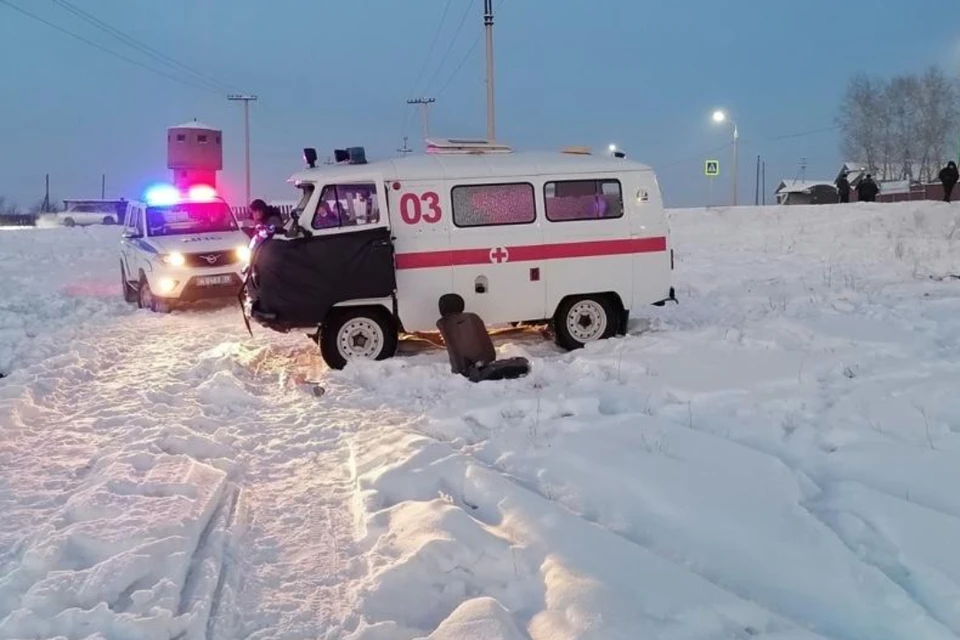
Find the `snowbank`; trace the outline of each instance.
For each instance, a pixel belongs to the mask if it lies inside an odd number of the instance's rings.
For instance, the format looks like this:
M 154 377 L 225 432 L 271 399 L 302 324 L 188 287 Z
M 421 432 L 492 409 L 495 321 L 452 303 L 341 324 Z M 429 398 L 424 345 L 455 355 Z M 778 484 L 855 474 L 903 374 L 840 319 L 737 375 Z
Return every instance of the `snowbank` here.
M 40 229 L 8 227 L 0 229 L 0 310 L 0 373 L 6 374 L 22 366 L 60 353 L 78 331 L 105 327 L 131 311 L 116 294 L 119 284 L 119 231 L 117 227 L 93 227 Z
M 567 355 L 536 337 L 510 332 L 497 339 L 501 354 L 529 356 L 534 372 L 524 380 L 476 385 L 450 375 L 444 352 L 426 347 L 394 360 L 329 372 L 303 336 L 246 335 L 236 310 L 154 316 L 122 305 L 116 280 L 115 229 L 0 232 L 2 264 L 38 264 L 8 297 L 0 350 L 14 371 L 0 385 L 0 475 L 0 637 L 213 638 L 325 637 L 354 640 L 483 638 L 883 639 L 960 637 L 960 566 L 952 544 L 960 533 L 960 399 L 960 287 L 956 240 L 960 209 L 937 203 L 671 211 L 679 305 L 652 309 L 631 335 Z M 319 402 L 301 384 L 316 379 L 328 390 Z

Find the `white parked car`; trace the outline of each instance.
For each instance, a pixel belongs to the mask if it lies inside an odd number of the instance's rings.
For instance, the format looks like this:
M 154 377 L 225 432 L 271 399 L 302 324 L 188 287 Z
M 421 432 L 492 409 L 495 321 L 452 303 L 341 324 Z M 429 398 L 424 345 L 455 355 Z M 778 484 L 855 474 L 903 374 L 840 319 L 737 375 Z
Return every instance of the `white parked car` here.
M 165 186 L 152 189 L 147 195 L 143 206 L 132 207 L 123 229 L 120 252 L 120 275 L 125 300 L 147 309 L 163 312 L 182 304 L 222 298 L 236 298 L 242 283 L 242 271 L 249 257 L 249 237 L 242 230 L 228 204 L 209 187 L 194 187 L 186 192 Z
M 70 200 L 64 200 L 65 210 L 56 212 L 43 212 L 38 215 L 37 223 L 43 226 L 65 226 L 114 225 L 122 223 L 125 218 L 129 203 L 122 199 L 74 199 Z

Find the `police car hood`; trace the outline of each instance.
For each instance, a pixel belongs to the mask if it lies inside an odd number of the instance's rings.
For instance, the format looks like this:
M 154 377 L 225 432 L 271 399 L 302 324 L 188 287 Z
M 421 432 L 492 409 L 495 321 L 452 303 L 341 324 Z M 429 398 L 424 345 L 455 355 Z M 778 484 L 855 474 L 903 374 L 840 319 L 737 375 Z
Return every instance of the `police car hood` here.
M 220 251 L 232 249 L 249 244 L 250 238 L 244 233 L 240 231 L 228 231 L 194 235 L 151 237 L 151 242 L 162 253 L 178 252 L 183 253 L 195 253 L 209 251 Z

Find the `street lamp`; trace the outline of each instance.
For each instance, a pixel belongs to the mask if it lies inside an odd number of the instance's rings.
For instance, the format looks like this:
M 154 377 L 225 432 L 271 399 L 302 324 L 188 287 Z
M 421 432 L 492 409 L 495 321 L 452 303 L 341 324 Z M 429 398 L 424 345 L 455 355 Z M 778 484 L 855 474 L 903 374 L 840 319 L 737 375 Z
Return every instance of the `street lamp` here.
M 733 206 L 737 206 L 738 202 L 738 153 L 739 133 L 737 123 L 731 120 L 731 124 L 733 124 L 733 152 L 734 156 L 733 165 Z M 723 110 L 718 110 L 713 113 L 712 120 L 717 124 L 722 124 L 728 121 L 728 116 Z

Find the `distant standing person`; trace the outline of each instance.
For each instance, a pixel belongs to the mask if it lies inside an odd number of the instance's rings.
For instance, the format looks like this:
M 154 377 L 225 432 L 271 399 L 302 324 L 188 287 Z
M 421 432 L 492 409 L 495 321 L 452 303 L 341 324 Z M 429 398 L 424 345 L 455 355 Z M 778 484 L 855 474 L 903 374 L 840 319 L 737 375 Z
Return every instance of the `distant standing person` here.
M 960 173 L 955 162 L 951 161 L 939 172 L 939 178 L 943 186 L 944 192 L 944 201 L 948 203 L 951 202 L 952 194 L 954 188 L 960 179 Z
M 850 199 L 850 192 L 851 188 L 848 177 L 848 174 L 845 170 L 840 176 L 835 183 L 838 191 L 840 203 L 849 203 Z
M 880 189 L 869 173 L 860 182 L 857 188 L 859 201 L 864 202 L 875 202 Z

